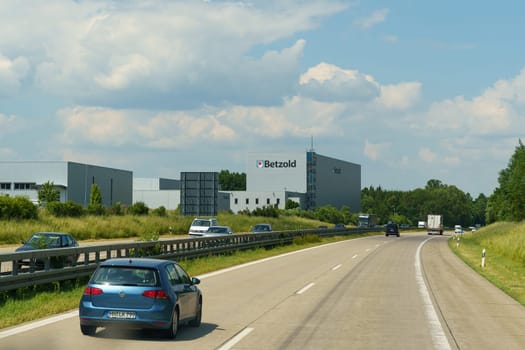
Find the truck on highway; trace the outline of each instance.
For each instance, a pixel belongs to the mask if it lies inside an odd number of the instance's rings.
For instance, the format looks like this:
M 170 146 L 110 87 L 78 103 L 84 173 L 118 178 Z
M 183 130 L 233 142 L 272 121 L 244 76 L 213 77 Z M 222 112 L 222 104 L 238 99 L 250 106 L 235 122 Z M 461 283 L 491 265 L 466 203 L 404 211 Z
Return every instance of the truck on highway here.
M 376 226 L 377 224 L 377 216 L 374 214 L 369 214 L 363 213 L 359 215 L 358 220 L 358 227 L 363 228 L 372 228 Z
M 443 217 L 442 215 L 434 214 L 428 214 L 427 219 L 427 231 L 428 235 L 438 234 L 441 235 L 443 234 Z

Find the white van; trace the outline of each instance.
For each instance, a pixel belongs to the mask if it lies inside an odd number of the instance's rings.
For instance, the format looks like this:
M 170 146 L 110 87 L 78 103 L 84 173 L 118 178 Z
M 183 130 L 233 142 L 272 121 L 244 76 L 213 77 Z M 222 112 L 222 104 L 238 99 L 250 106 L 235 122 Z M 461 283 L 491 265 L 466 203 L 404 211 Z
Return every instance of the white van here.
M 455 234 L 462 234 L 463 232 L 462 226 L 460 225 L 455 225 L 454 230 Z
M 217 226 L 218 224 L 217 220 L 213 218 L 195 218 L 190 226 L 189 231 L 189 235 L 198 236 L 203 236 L 208 230 L 211 226 Z

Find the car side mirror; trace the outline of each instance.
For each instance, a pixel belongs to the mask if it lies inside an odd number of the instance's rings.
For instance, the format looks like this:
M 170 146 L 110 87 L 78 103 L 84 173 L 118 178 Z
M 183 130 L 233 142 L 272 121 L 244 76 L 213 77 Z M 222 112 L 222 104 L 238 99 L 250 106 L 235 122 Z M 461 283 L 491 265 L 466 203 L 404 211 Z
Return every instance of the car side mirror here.
M 192 285 L 196 285 L 200 284 L 200 279 L 196 278 L 197 277 L 192 277 L 191 281 L 192 283 Z

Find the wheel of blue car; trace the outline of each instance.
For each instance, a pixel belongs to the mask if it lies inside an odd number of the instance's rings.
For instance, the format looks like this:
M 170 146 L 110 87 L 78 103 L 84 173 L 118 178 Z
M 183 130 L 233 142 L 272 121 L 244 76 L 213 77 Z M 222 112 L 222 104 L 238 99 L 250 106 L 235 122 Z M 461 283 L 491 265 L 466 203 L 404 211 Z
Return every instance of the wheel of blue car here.
M 177 307 L 174 311 L 173 315 L 173 319 L 171 325 L 171 327 L 167 330 L 167 334 L 168 338 L 175 338 L 178 331 L 179 325 L 179 311 Z
M 96 332 L 96 327 L 94 326 L 90 326 L 82 325 L 80 326 L 82 334 L 87 335 L 94 335 Z
M 199 300 L 199 302 L 197 306 L 198 309 L 197 310 L 195 318 L 193 320 L 189 321 L 189 325 L 193 327 L 199 327 L 201 323 L 202 315 L 202 300 Z

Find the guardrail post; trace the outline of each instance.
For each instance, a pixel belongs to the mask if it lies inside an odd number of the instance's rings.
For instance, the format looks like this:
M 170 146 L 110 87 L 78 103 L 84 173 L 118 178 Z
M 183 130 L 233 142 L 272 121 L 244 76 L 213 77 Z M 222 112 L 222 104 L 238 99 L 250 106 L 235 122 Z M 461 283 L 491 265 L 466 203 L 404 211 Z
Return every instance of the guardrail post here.
M 485 258 L 486 250 L 487 249 L 483 248 L 482 252 L 481 267 L 485 267 Z

